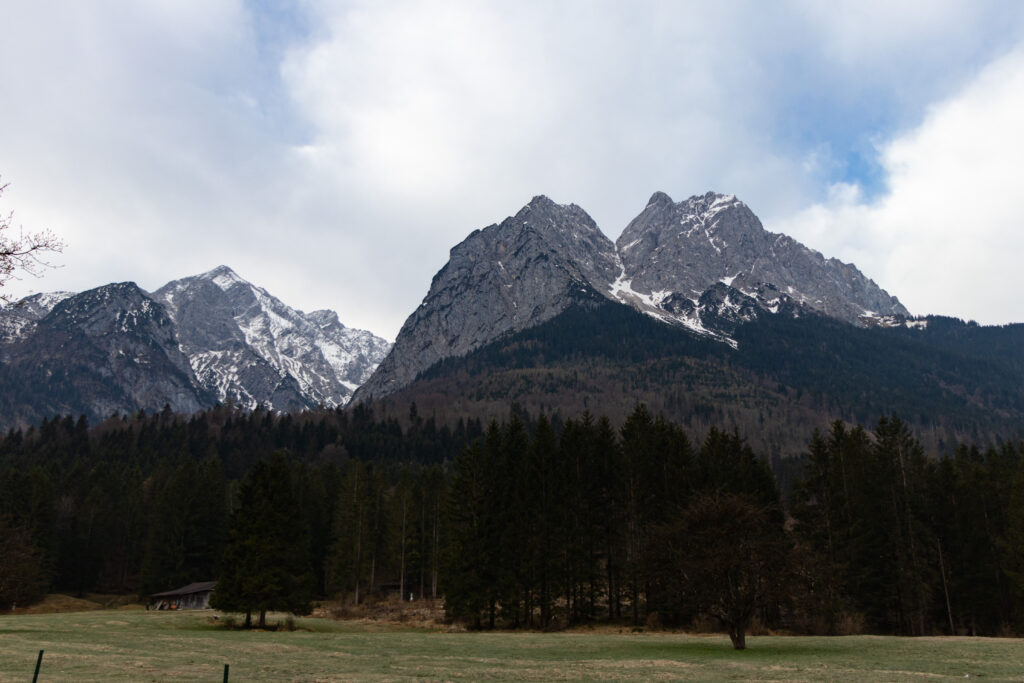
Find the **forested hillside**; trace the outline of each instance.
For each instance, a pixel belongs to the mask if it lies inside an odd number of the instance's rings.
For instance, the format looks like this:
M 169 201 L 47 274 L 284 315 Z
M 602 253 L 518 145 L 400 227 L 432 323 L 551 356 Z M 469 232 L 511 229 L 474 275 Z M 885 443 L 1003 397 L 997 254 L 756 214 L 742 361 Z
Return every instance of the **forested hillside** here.
M 3 531 L 5 584 L 0 604 L 26 604 L 46 591 L 153 593 L 218 576 L 226 584 L 241 571 L 255 572 L 278 561 L 271 547 L 286 547 L 299 607 L 312 597 L 361 602 L 392 592 L 423 598 L 445 598 L 448 615 L 471 626 L 547 628 L 593 622 L 686 626 L 717 618 L 739 644 L 752 623 L 803 632 L 951 633 L 998 634 L 1024 630 L 1024 443 L 981 448 L 966 444 L 942 453 L 925 450 L 905 421 L 883 417 L 869 430 L 836 422 L 828 431 L 808 433 L 801 458 L 783 463 L 787 495 L 782 496 L 767 459 L 731 426 L 689 431 L 638 406 L 621 423 L 585 414 L 553 418 L 515 408 L 487 427 L 474 420 L 441 427 L 412 405 L 402 419 L 378 418 L 366 407 L 285 415 L 220 407 L 186 419 L 169 413 L 115 417 L 90 429 L 84 420 L 56 419 L 24 432 L 11 430 L 0 444 L 0 525 Z M 239 542 L 265 553 L 256 561 L 238 561 Z M 254 545 L 245 536 L 253 527 L 279 545 Z M 722 576 L 743 589 L 723 589 Z
M 732 333 L 739 345 L 736 349 L 677 327 L 668 326 L 627 307 L 595 299 L 534 328 L 504 338 L 460 358 L 444 360 L 426 371 L 410 386 L 376 403 L 377 410 L 399 415 L 410 402 L 448 422 L 469 416 L 485 420 L 501 417 L 511 400 L 531 411 L 573 416 L 589 409 L 621 422 L 639 401 L 699 434 L 713 426 L 738 427 L 758 450 L 779 458 L 794 455 L 805 449 L 807 435 L 837 419 L 866 425 L 882 414 L 895 412 L 912 426 L 925 446 L 939 453 L 965 441 L 986 445 L 1024 437 L 1024 325 L 983 327 L 948 318 L 927 318 L 925 327 L 860 328 L 812 313 L 795 317 L 769 315 L 738 326 Z

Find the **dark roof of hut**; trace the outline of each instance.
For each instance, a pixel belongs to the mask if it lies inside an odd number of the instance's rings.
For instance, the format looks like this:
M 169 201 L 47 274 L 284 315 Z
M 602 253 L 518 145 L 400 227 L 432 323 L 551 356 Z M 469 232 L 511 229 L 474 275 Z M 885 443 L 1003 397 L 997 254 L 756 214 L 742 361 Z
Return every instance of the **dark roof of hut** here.
M 189 584 L 175 590 L 159 593 L 152 594 L 153 598 L 171 597 L 175 597 L 208 591 L 212 591 L 216 585 L 217 581 L 207 581 L 205 582 L 198 582 Z

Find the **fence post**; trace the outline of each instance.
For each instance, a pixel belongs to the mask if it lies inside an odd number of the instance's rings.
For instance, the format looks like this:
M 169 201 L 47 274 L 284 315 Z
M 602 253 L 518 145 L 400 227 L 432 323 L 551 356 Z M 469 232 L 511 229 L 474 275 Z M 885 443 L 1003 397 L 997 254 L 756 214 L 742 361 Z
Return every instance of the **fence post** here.
M 32 681 L 36 683 L 39 675 L 44 650 L 40 650 L 38 656 L 34 674 Z
M 223 683 L 228 683 L 229 675 L 229 665 L 225 663 L 224 668 L 223 679 Z

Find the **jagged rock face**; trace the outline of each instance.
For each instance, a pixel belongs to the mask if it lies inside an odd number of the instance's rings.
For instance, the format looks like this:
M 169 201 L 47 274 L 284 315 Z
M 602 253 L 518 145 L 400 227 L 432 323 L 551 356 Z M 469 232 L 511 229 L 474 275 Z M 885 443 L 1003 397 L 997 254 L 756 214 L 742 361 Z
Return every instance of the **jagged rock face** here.
M 319 328 L 318 345 L 326 360 L 334 369 L 339 380 L 349 391 L 348 396 L 367 380 L 391 348 L 391 344 L 384 339 L 376 336 L 369 331 L 346 327 L 339 320 L 337 313 L 331 310 L 318 310 L 305 315 L 307 321 Z
M 536 197 L 515 216 L 473 233 L 451 251 L 449 261 L 434 278 L 427 296 L 401 328 L 394 348 L 374 375 L 357 392 L 362 399 L 384 395 L 412 381 L 422 371 L 442 359 L 465 354 L 502 335 L 536 325 L 557 315 L 580 297 L 593 296 L 593 291 L 605 287 L 619 271 L 613 243 L 598 229 L 592 218 L 576 205 L 559 206 L 544 196 Z
M 18 396 L 8 396 L 5 414 L 32 420 L 57 414 L 87 414 L 93 419 L 106 417 L 115 412 L 127 413 L 140 409 L 159 410 L 168 404 L 174 411 L 191 413 L 210 403 L 212 397 L 196 383 L 187 359 L 180 350 L 173 323 L 162 306 L 148 296 L 133 283 L 117 283 L 98 288 L 62 299 L 50 311 L 36 322 L 25 336 L 4 347 L 4 359 L 6 376 L 19 378 L 42 402 L 30 405 L 20 402 Z
M 317 311 L 308 315 L 286 305 L 262 289 L 242 279 L 229 268 L 221 266 L 204 274 L 170 282 L 153 295 L 167 307 L 176 324 L 182 347 L 199 382 L 213 391 L 220 400 L 251 408 L 259 404 L 269 408 L 287 411 L 313 407 L 319 404 L 333 407 L 345 404 L 357 386 L 364 381 L 390 348 L 386 341 L 364 331 L 345 328 L 332 311 Z
M 613 246 L 580 207 L 559 205 L 539 196 L 513 218 L 474 233 L 452 250 L 448 264 L 436 275 L 425 300 L 402 327 L 392 351 L 355 397 L 360 400 L 386 395 L 412 382 L 417 375 L 442 359 L 461 356 L 508 333 L 535 326 L 559 314 L 582 296 L 599 295 L 635 308 L 667 324 L 683 326 L 695 333 L 737 346 L 730 335 L 741 325 L 767 313 L 797 316 L 808 310 L 859 325 L 909 315 L 901 304 L 852 266 L 823 256 L 788 237 L 767 232 L 749 208 L 733 196 L 709 193 L 677 203 L 659 191 Z
M 764 285 L 770 285 L 793 300 L 831 317 L 860 325 L 863 317 L 909 314 L 896 298 L 891 296 L 851 265 L 829 259 L 786 236 L 766 231 L 752 211 L 734 196 L 709 193 L 676 203 L 666 194 L 659 192 L 653 195 L 644 210 L 630 223 L 617 241 L 617 249 L 634 291 L 656 297 L 674 293 L 695 299 L 716 283 L 723 282 L 748 295 Z

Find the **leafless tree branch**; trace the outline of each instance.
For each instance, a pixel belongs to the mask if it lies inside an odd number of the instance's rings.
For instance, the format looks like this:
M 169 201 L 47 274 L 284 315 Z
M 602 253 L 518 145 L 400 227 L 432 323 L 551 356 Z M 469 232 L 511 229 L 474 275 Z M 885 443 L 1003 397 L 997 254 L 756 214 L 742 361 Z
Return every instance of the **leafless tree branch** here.
M 66 243 L 51 231 L 27 232 L 19 226 L 16 235 L 11 234 L 13 218 L 13 211 L 4 216 L 0 214 L 0 290 L 11 280 L 18 280 L 21 273 L 40 278 L 44 270 L 58 267 L 48 260 L 49 254 L 62 253 Z M 11 303 L 9 295 L 0 292 L 0 302 Z M 8 186 L 4 183 L 0 188 L 0 197 Z

